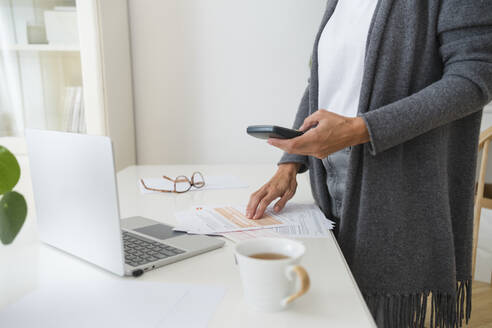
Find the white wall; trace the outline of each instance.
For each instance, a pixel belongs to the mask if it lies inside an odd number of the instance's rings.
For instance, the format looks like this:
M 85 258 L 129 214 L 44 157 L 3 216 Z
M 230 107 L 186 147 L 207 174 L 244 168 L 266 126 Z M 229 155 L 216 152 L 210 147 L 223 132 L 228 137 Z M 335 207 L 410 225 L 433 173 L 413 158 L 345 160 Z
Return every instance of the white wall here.
M 309 75 L 308 66 L 316 31 L 320 23 L 326 0 L 163 0 L 129 0 L 130 26 L 133 67 L 137 154 L 139 164 L 184 163 L 275 163 L 281 154 L 261 140 L 254 139 L 246 135 L 246 127 L 251 124 L 275 124 L 285 126 L 291 125 Z

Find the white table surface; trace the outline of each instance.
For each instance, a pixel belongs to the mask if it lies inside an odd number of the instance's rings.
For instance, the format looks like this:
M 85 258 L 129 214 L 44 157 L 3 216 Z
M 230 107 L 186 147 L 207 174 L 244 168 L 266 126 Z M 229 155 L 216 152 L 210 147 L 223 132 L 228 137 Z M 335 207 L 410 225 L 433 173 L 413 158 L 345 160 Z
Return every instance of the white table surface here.
M 297 300 L 289 310 L 276 313 L 262 313 L 252 310 L 243 302 L 239 273 L 233 262 L 233 242 L 227 240 L 223 248 L 145 273 L 139 280 L 154 282 L 174 282 L 225 286 L 227 290 L 226 295 L 210 321 L 210 327 L 376 327 L 334 238 L 301 239 L 308 249 L 302 263 L 311 276 L 311 289 L 306 295 Z M 245 204 L 250 194 L 271 177 L 276 167 L 272 165 L 168 165 L 164 166 L 132 166 L 118 173 L 121 217 L 142 216 L 166 223 L 175 224 L 174 212 L 188 209 L 195 205 Z M 31 210 L 23 230 L 12 246 L 0 247 L 0 308 L 17 300 L 41 283 L 56 281 L 72 281 L 87 283 L 94 279 L 135 279 L 131 278 L 121 278 L 39 242 L 37 238 L 32 198 L 27 194 L 28 203 Z M 142 195 L 137 188 L 138 179 L 144 177 L 190 175 L 197 170 L 206 175 L 236 175 L 249 184 L 250 188 L 222 190 L 203 190 L 180 194 L 158 194 Z M 299 188 L 292 202 L 313 203 L 306 174 L 298 177 Z

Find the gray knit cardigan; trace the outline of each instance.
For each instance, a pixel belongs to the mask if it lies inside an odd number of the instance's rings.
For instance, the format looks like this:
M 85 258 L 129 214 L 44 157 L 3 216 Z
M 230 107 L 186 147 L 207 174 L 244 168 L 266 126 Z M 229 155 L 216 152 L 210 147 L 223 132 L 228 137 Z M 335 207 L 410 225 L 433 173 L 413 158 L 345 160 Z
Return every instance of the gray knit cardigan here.
M 427 296 L 431 294 L 432 310 L 430 314 L 433 326 L 450 327 L 460 326 L 464 317 L 468 321 L 471 309 L 471 263 L 474 187 L 479 129 L 483 107 L 492 99 L 492 0 L 379 0 L 370 28 L 366 49 L 365 66 L 358 114 L 366 121 L 371 141 L 352 148 L 344 201 L 337 240 L 373 315 L 384 312 L 384 317 L 377 316 L 378 325 L 388 327 L 422 327 L 426 314 Z M 285 153 L 280 163 L 294 162 L 303 164 L 301 171 L 309 170 L 313 195 L 317 203 L 327 216 L 332 216 L 326 183 L 326 171 L 320 159 Z M 312 57 L 311 78 L 295 119 L 294 128 L 298 128 L 306 116 L 318 110 L 318 67 L 317 48 L 321 32 L 335 9 L 337 0 L 330 0 L 317 36 Z

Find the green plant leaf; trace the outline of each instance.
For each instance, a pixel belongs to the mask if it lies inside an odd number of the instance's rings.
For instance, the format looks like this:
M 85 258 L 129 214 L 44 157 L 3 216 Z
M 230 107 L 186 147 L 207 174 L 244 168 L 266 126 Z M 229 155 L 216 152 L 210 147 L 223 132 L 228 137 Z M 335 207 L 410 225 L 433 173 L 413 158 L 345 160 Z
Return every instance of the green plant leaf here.
M 3 244 L 10 244 L 14 240 L 21 228 L 25 220 L 27 213 L 27 205 L 23 196 L 15 191 L 11 191 L 6 193 L 5 193 L 0 201 L 0 239 Z
M 20 177 L 20 168 L 18 163 L 15 157 L 6 147 L 0 146 L 0 195 L 13 189 L 17 183 Z

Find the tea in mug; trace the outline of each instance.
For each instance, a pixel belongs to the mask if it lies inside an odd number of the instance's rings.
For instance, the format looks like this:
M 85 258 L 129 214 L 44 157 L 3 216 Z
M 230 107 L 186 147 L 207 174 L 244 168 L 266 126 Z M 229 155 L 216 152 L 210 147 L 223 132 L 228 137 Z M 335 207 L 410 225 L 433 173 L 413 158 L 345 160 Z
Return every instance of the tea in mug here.
M 259 253 L 257 254 L 249 255 L 250 258 L 268 260 L 277 260 L 288 259 L 289 257 L 282 254 L 276 253 Z

